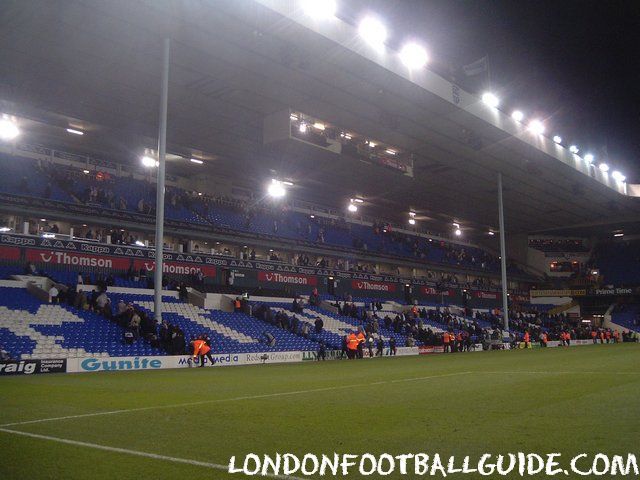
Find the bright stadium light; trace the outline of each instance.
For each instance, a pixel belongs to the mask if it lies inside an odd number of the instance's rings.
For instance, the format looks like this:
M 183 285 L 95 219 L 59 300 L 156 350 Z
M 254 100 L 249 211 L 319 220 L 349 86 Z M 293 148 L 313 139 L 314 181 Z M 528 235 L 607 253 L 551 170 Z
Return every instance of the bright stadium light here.
M 619 182 L 624 182 L 626 178 L 623 174 L 618 171 L 613 171 L 612 174 L 611 173 L 613 179 Z
M 317 122 L 313 124 L 313 127 L 321 131 L 324 131 L 326 127 L 325 126 L 325 125 L 319 122 Z
M 584 160 L 588 163 L 592 163 L 594 160 L 594 155 L 589 153 L 584 156 Z
M 500 101 L 497 96 L 492 93 L 488 92 L 484 92 L 482 96 L 482 100 L 484 104 L 492 108 L 497 108 L 499 105 Z
M 299 128 L 300 133 L 306 133 L 307 129 L 307 127 L 306 123 L 301 123 L 299 127 Z
M 354 203 L 350 203 L 347 208 L 348 208 L 348 211 L 353 213 L 357 212 L 358 208 Z
M 537 135 L 541 135 L 544 133 L 545 129 L 544 125 L 541 121 L 536 119 L 530 122 L 528 127 L 529 131 Z
M 16 124 L 16 123 L 6 116 L 0 119 L 0 139 L 5 141 L 9 141 L 15 139 L 20 134 L 20 130 Z
M 460 229 L 458 227 L 454 232 L 456 236 L 461 236 L 462 233 Z
M 191 163 L 200 164 L 200 165 L 204 163 L 203 160 L 198 159 L 194 158 L 190 158 L 190 161 Z
M 274 198 L 283 198 L 286 194 L 286 190 L 281 182 L 275 179 L 272 179 L 268 187 L 267 191 L 268 195 Z
M 609 167 L 608 164 L 604 163 L 601 163 L 599 166 L 600 172 L 601 170 L 604 174 L 605 173 L 609 171 Z
M 414 218 L 410 218 L 408 221 L 410 225 L 414 225 L 416 224 L 416 220 Z
M 493 236 L 496 234 L 491 230 L 489 230 L 488 233 L 488 235 Z
M 159 166 L 159 162 L 153 158 L 149 156 L 146 155 L 141 158 L 141 162 L 144 167 L 150 168 Z
M 523 118 L 524 120 L 524 115 L 522 111 L 518 110 L 514 110 L 511 115 L 512 119 L 518 122 L 522 122 Z
M 579 152 L 579 148 L 577 146 L 573 145 L 572 144 L 569 148 L 569 151 L 574 154 L 577 154 Z
M 400 54 L 401 62 L 410 70 L 415 70 L 423 68 L 428 63 L 428 55 L 425 49 L 421 46 L 415 43 L 408 43 L 402 47 Z
M 384 43 L 387 38 L 387 31 L 384 25 L 378 20 L 372 17 L 366 17 L 360 22 L 358 30 L 360 36 L 369 44 L 377 50 L 382 50 L 384 47 Z
M 364 203 L 364 200 L 361 198 L 355 198 L 350 200 L 352 201 L 350 202 L 360 203 Z
M 86 169 L 84 169 L 83 172 L 85 174 L 89 174 L 90 172 L 90 170 Z
M 67 132 L 72 134 L 81 136 L 85 133 L 81 130 L 76 129 L 72 128 L 67 128 L 66 130 Z
M 305 14 L 316 19 L 328 19 L 335 16 L 336 8 L 336 4 L 335 0 L 302 0 L 301 3 L 302 8 Z
M 561 144 L 562 142 L 562 138 L 560 136 L 556 135 L 553 137 L 553 141 L 557 144 Z

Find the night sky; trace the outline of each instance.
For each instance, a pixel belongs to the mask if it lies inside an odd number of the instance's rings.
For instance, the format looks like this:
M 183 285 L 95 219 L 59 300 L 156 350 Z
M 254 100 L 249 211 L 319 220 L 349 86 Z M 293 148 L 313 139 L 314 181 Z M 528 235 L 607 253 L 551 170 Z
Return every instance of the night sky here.
M 492 89 L 501 99 L 501 109 L 508 112 L 518 108 L 528 117 L 545 118 L 546 134 L 562 136 L 564 145 L 576 143 L 582 152 L 595 154 L 597 164 L 605 159 L 612 169 L 620 169 L 630 183 L 640 183 L 640 1 L 540 0 L 338 0 L 340 15 L 355 22 L 368 12 L 379 15 L 388 28 L 390 46 L 398 46 L 408 39 L 420 40 L 430 52 L 432 68 L 443 74 L 489 54 Z M 468 89 L 478 92 L 486 90 L 486 78 L 467 79 L 458 73 L 457 77 Z

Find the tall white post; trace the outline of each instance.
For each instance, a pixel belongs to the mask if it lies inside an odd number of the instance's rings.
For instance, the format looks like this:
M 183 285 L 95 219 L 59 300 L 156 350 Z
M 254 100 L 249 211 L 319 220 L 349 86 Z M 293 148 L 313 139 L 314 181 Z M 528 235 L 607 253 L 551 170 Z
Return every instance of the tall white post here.
M 504 331 L 509 329 L 508 294 L 507 278 L 506 257 L 505 234 L 503 203 L 502 175 L 499 171 L 498 176 L 498 195 L 499 217 L 500 242 L 501 262 L 502 295 Z

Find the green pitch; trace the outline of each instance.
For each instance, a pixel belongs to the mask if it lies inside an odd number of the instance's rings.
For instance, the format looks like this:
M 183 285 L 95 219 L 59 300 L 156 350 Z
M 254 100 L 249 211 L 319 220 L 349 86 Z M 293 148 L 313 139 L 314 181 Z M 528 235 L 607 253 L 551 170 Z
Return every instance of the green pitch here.
M 625 344 L 537 350 L 477 353 L 281 365 L 86 374 L 66 374 L 0 378 L 0 479 L 31 479 L 81 480 L 92 479 L 136 480 L 250 478 L 242 475 L 230 475 L 215 465 L 227 465 L 231 456 L 243 459 L 246 454 L 307 453 L 397 454 L 421 452 L 460 456 L 514 452 L 563 453 L 563 459 L 582 453 L 640 454 L 640 346 Z M 471 475 L 450 475 L 446 478 L 488 478 Z M 38 437 L 18 435 L 5 430 L 33 433 Z M 54 417 L 70 417 L 32 423 L 20 423 Z M 117 411 L 103 415 L 79 415 Z M 143 454 L 158 454 L 157 459 Z

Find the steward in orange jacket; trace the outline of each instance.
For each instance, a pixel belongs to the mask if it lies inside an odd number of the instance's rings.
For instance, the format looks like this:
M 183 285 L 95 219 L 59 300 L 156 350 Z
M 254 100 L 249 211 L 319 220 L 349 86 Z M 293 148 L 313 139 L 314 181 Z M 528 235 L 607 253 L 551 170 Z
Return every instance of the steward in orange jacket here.
M 204 367 L 205 361 L 205 357 L 207 357 L 213 367 L 215 361 L 211 355 L 211 349 L 205 336 L 204 335 L 197 338 L 197 339 L 192 342 L 193 348 L 193 359 L 194 363 L 197 358 L 201 359 L 200 360 L 200 367 Z
M 348 359 L 354 359 L 356 358 L 359 341 L 358 340 L 355 333 L 352 332 L 348 335 L 347 340 L 347 355 Z

